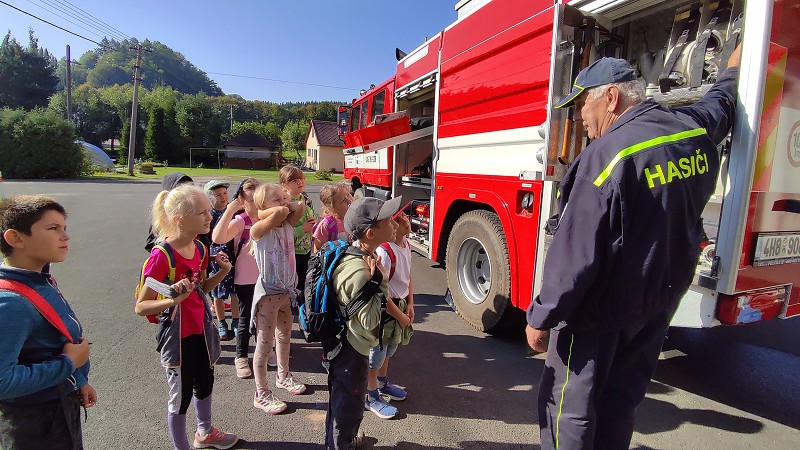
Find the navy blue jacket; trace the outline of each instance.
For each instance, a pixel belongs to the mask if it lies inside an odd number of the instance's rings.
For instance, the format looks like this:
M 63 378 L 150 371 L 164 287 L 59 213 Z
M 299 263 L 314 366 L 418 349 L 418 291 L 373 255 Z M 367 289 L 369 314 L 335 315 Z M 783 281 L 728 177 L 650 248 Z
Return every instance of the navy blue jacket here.
M 67 339 L 39 313 L 30 301 L 14 293 L 0 290 L 0 315 L 6 324 L 0 344 L 0 400 L 21 403 L 36 403 L 59 398 L 58 385 L 63 384 L 68 392 L 78 389 L 87 384 L 90 365 L 88 360 L 82 367 L 75 369 L 72 360 L 61 352 Z M 0 267 L 0 278 L 21 282 L 36 290 L 53 308 L 61 318 L 74 340 L 83 336 L 83 330 L 72 309 L 60 292 L 54 280 L 49 274 L 4 266 Z
M 603 332 L 617 329 L 664 311 L 674 310 L 693 279 L 700 251 L 700 243 L 703 232 L 701 214 L 716 185 L 720 158 L 717 146 L 728 134 L 734 118 L 738 69 L 729 69 L 699 102 L 691 106 L 669 109 L 649 100 L 630 108 L 602 136 L 591 143 L 569 168 L 561 187 L 559 224 L 547 254 L 540 295 L 530 305 L 527 314 L 528 324 L 537 329 L 551 329 L 563 321 L 574 331 Z

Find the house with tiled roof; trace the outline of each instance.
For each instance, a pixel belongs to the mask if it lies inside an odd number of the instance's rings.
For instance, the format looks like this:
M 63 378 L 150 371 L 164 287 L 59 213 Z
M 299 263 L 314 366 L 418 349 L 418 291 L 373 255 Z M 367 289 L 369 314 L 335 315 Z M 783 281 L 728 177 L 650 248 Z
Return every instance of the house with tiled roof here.
M 338 134 L 337 123 L 331 121 L 311 120 L 306 139 L 306 166 L 311 169 L 316 170 L 324 169 L 339 173 L 343 172 L 344 164 L 344 159 L 343 150 L 344 142 L 340 138 Z
M 225 155 L 225 167 L 243 169 L 265 169 L 278 167 L 278 161 L 280 157 L 280 153 L 278 145 L 255 133 L 250 131 L 246 131 L 222 143 L 223 151 Z
M 275 144 L 251 131 L 245 131 L 222 143 L 223 152 L 225 153 L 225 167 L 229 167 L 233 169 L 266 169 L 278 167 L 278 158 L 280 158 L 280 148 Z

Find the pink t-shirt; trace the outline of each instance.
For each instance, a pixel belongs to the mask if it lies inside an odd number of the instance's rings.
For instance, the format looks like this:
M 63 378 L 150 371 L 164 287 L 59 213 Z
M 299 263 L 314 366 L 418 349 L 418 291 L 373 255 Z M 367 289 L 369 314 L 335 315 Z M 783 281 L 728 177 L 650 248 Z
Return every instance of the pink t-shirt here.
M 342 220 L 331 216 L 323 216 L 314 230 L 313 235 L 314 239 L 318 240 L 323 243 L 333 240 L 332 231 L 336 231 L 336 235 L 335 239 L 340 239 L 349 240 L 349 236 L 345 230 L 344 224 Z M 336 224 L 335 230 L 331 230 L 334 221 L 330 219 L 334 219 Z
M 203 333 L 204 308 L 203 301 L 195 290 L 180 304 L 181 323 L 180 338 L 186 337 L 191 335 Z M 176 279 L 171 284 L 186 278 L 195 283 L 200 282 L 200 271 L 205 271 L 208 265 L 207 257 L 202 260 L 199 250 L 195 249 L 194 258 L 186 259 L 173 249 L 175 264 L 175 273 Z M 163 281 L 169 277 L 169 263 L 165 254 L 154 247 L 144 269 L 144 276 Z
M 252 240 L 248 238 L 242 247 L 235 262 L 234 284 L 243 285 L 255 284 L 259 278 L 259 273 L 255 258 L 250 252 Z M 240 214 L 233 218 L 231 222 L 237 229 L 237 234 L 234 239 L 234 253 L 239 247 L 239 243 L 246 227 L 249 231 L 250 226 L 246 226 L 245 221 Z

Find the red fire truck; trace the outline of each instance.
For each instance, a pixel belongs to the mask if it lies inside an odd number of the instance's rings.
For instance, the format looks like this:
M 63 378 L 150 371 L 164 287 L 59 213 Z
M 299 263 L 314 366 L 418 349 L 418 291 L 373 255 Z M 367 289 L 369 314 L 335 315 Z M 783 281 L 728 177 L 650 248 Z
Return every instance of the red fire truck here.
M 789 317 L 800 314 L 800 29 L 800 10 L 792 0 L 745 1 L 741 0 L 574 0 L 462 0 L 457 3 L 458 20 L 406 55 L 399 50 L 395 75 L 340 109 L 339 125 L 345 142 L 345 177 L 362 183 L 367 194 L 384 197 L 399 195 L 414 201 L 410 208 L 415 248 L 433 260 L 444 263 L 452 306 L 469 323 L 489 333 L 508 325 L 538 292 L 550 237 L 545 226 L 556 211 L 556 192 L 567 167 L 588 143 L 581 123 L 572 121 L 572 112 L 553 109 L 554 102 L 567 93 L 578 71 L 602 55 L 631 60 L 647 84 L 647 96 L 670 106 L 694 102 L 716 81 L 736 43 L 743 42 L 737 115 L 732 134 L 720 150 L 724 156 L 718 187 L 703 215 L 707 237 L 693 285 L 684 298 L 672 325 L 703 327 Z

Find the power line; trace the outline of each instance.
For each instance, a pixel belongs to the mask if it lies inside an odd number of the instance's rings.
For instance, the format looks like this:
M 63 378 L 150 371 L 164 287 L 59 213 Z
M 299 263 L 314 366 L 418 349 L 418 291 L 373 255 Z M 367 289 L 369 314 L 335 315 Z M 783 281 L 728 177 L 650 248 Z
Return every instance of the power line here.
M 66 29 L 60 26 L 39 17 L 33 14 L 18 8 L 2 0 L 0 0 L 0 4 L 1 3 L 36 19 L 61 30 L 78 37 L 98 45 L 99 46 L 104 48 L 108 48 L 108 47 L 96 41 L 76 33 Z
M 294 84 L 337 89 L 355 91 L 359 90 L 356 88 L 344 87 L 310 83 L 295 81 L 275 79 L 261 77 L 242 75 L 224 73 L 212 72 L 205 72 L 209 74 L 227 76 L 242 78 L 254 79 L 275 82 Z
M 61 15 L 57 12 L 47 8 L 43 5 L 34 5 L 36 6 L 44 11 L 53 15 L 63 20 L 84 30 L 92 34 L 102 38 L 104 35 L 95 30 L 87 28 Z M 28 1 L 31 3 L 34 3 L 30 0 Z
M 54 8 L 59 11 L 92 28 L 94 31 L 91 32 L 102 37 L 109 36 L 113 38 L 122 39 L 114 33 L 111 33 L 91 21 L 85 18 L 66 7 L 60 4 L 47 0 L 36 0 L 43 5 L 46 3 L 49 7 L 39 6 L 45 9 L 67 21 L 85 29 L 87 29 L 79 24 L 74 22 L 67 18 L 61 16 L 52 9 L 49 8 Z
M 84 10 L 70 2 L 66 0 L 63 1 L 55 0 L 59 3 L 65 3 L 71 6 L 86 15 L 90 17 L 106 28 L 119 35 L 127 39 L 131 39 L 132 38 L 123 32 Z

